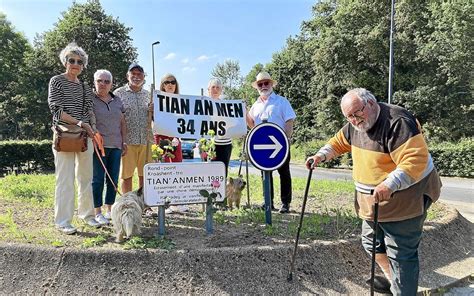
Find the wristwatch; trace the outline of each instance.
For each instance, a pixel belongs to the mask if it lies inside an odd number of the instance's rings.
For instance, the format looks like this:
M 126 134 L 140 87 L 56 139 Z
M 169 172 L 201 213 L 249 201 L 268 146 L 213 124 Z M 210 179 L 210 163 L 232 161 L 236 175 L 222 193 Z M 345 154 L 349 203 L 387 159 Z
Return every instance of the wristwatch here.
M 84 122 L 80 121 L 76 124 L 76 125 L 80 127 L 82 127 L 82 123 Z

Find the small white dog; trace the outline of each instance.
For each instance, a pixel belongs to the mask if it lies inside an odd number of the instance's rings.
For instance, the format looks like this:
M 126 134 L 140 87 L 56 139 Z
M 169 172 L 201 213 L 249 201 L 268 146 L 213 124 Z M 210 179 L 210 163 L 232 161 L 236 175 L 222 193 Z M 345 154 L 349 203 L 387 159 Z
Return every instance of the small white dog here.
M 124 236 L 130 238 L 134 235 L 140 234 L 142 222 L 142 213 L 145 206 L 142 188 L 141 188 L 136 191 L 127 192 L 117 201 L 112 206 L 111 213 L 111 217 L 116 237 L 116 242 L 120 243 L 124 241 Z

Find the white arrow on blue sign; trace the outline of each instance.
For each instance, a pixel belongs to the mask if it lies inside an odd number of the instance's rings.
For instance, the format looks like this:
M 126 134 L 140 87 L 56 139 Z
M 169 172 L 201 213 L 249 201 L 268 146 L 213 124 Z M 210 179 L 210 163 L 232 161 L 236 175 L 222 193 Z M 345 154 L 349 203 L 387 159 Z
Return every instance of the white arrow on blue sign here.
M 249 133 L 247 137 L 247 150 L 250 160 L 254 166 L 263 171 L 271 171 L 276 170 L 284 164 L 289 154 L 289 142 L 284 130 L 274 123 L 261 123 L 253 128 Z

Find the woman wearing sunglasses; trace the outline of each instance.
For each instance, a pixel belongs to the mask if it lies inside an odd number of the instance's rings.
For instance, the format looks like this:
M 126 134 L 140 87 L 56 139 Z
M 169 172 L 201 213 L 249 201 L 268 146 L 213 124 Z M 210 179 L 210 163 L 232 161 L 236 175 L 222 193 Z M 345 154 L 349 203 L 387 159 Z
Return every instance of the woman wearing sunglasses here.
M 53 116 L 53 124 L 68 124 L 77 125 L 85 129 L 88 135 L 88 149 L 83 152 L 59 152 L 53 149 L 55 161 L 55 175 L 56 179 L 55 192 L 55 225 L 62 232 L 66 234 L 72 234 L 77 232 L 76 228 L 71 224 L 74 212 L 75 180 L 77 178 L 78 192 L 78 216 L 91 226 L 96 227 L 101 226 L 94 218 L 92 191 L 92 139 L 94 135 L 95 119 L 93 112 L 93 93 L 89 87 L 80 81 L 78 77 L 87 65 L 88 56 L 84 50 L 75 43 L 70 43 L 60 52 L 59 59 L 66 69 L 64 73 L 52 77 L 49 83 L 48 104 Z
M 163 158 L 165 162 L 182 162 L 182 152 L 181 141 L 177 138 L 175 138 L 164 135 L 157 134 L 155 130 L 155 124 L 159 124 L 159 122 L 154 122 L 153 128 L 154 130 L 154 139 L 156 144 L 160 146 L 160 142 L 167 141 L 176 148 L 172 154 L 175 156 L 171 158 L 167 157 Z M 161 91 L 173 94 L 179 94 L 179 84 L 176 78 L 173 74 L 167 73 L 161 78 L 160 87 L 160 91 Z M 178 206 L 172 206 L 165 211 L 169 214 L 171 213 L 184 212 L 188 211 L 188 207 L 185 205 Z
M 103 225 L 108 225 L 111 218 L 111 208 L 115 201 L 118 178 L 120 170 L 121 157 L 126 154 L 127 146 L 125 142 L 126 136 L 125 110 L 121 98 L 113 94 L 111 90 L 113 79 L 112 74 L 107 70 L 97 70 L 94 75 L 95 94 L 94 101 L 94 112 L 97 124 L 97 130 L 101 135 L 103 139 L 104 155 L 100 157 L 95 153 L 93 159 L 93 178 L 92 183 L 95 213 L 95 217 L 96 221 Z M 104 178 L 106 183 L 105 206 L 105 214 L 102 214 L 104 182 Z M 106 176 L 104 165 L 111 178 Z
M 176 147 L 173 153 L 174 157 L 168 158 L 170 157 L 164 157 L 164 162 L 182 162 L 182 153 L 181 142 L 179 139 L 171 137 L 164 135 L 160 135 L 156 132 L 155 125 L 160 123 L 156 121 L 153 126 L 153 131 L 155 144 L 160 145 L 160 142 L 164 141 L 168 141 Z M 160 87 L 160 91 L 161 91 L 173 94 L 179 94 L 179 85 L 176 78 L 173 74 L 168 73 L 164 75 L 161 79 Z

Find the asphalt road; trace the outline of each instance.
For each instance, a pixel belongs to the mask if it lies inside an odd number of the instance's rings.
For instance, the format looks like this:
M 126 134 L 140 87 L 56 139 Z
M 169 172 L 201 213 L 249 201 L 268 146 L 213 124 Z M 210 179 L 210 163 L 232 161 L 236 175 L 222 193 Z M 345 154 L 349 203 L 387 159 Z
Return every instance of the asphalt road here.
M 465 217 L 470 221 L 474 223 L 474 180 L 465 178 L 455 178 L 441 177 L 443 185 L 441 192 L 440 200 L 454 207 Z M 312 179 L 317 180 L 352 180 L 351 171 L 342 169 L 332 169 L 316 168 L 312 175 Z M 293 177 L 308 177 L 308 170 L 303 165 L 291 164 L 291 172 Z M 230 171 L 239 171 L 240 161 L 232 160 L 230 164 Z M 261 170 L 255 169 L 249 161 L 249 174 L 259 174 Z M 244 174 L 246 170 L 244 162 L 241 172 Z M 193 160 L 185 160 L 188 161 L 200 161 L 197 157 Z

